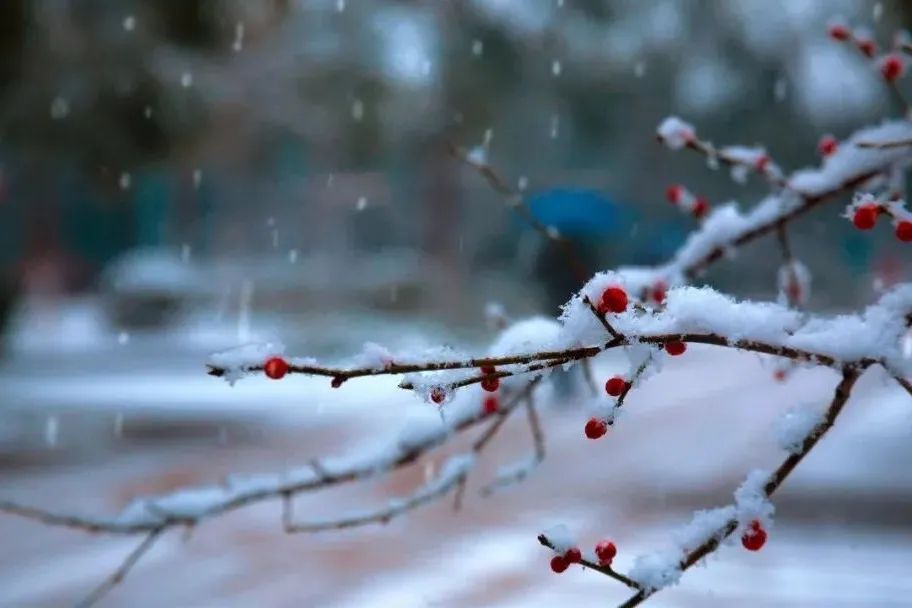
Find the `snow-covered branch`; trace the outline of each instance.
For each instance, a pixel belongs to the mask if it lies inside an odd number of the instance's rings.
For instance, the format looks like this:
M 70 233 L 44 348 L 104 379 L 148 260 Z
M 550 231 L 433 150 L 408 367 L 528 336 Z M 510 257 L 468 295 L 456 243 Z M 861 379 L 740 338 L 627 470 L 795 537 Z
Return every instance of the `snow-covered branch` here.
M 678 186 L 668 190 L 669 200 L 702 221 L 667 263 L 651 267 L 626 267 L 590 275 L 566 238 L 531 214 L 520 186 L 514 187 L 486 161 L 487 147 L 470 150 L 451 145 L 451 154 L 478 172 L 512 209 L 561 250 L 568 272 L 577 275 L 583 287 L 569 298 L 559 319 L 532 318 L 506 325 L 485 353 L 469 354 L 440 349 L 430 353 L 395 353 L 371 344 L 359 356 L 339 365 L 286 355 L 280 344 L 248 345 L 211 356 L 207 373 L 234 382 L 254 373 L 278 380 L 294 374 L 329 378 L 333 387 L 367 376 L 398 376 L 399 385 L 440 410 L 440 420 L 410 426 L 371 449 L 334 458 L 323 458 L 284 473 L 233 478 L 220 485 L 187 488 L 163 495 L 137 499 L 119 514 L 107 517 L 61 513 L 0 500 L 0 510 L 49 524 L 95 532 L 144 535 L 144 540 L 85 602 L 94 603 L 122 579 L 159 537 L 172 528 L 189 528 L 224 513 L 272 499 L 283 503 L 282 523 L 286 532 L 312 532 L 382 523 L 453 493 L 458 504 L 477 459 L 518 406 L 525 408 L 534 449 L 530 457 L 502 468 L 482 494 L 524 480 L 545 457 L 544 430 L 534 399 L 534 392 L 551 370 L 589 363 L 607 351 L 622 352 L 630 368 L 608 378 L 603 386 L 608 399 L 583 428 L 588 439 L 603 438 L 629 393 L 671 358 L 683 356 L 690 345 L 700 344 L 762 354 L 794 366 L 826 366 L 842 375 L 826 411 L 799 414 L 786 421 L 780 444 L 789 454 L 772 473 L 755 472 L 736 490 L 732 505 L 697 513 L 669 550 L 639 557 L 627 575 L 611 567 L 617 548 L 607 539 L 586 556 L 561 528 L 540 534 L 539 542 L 554 552 L 550 567 L 558 573 L 577 563 L 608 576 L 636 592 L 623 606 L 636 606 L 670 584 L 737 533 L 746 549 L 757 550 L 765 544 L 774 509 L 769 499 L 835 423 L 859 377 L 870 367 L 880 366 L 912 396 L 912 284 L 899 285 L 859 313 L 834 316 L 806 312 L 811 273 L 795 256 L 786 228 L 794 220 L 853 190 L 861 189 L 844 213 L 859 230 L 871 230 L 881 216 L 890 219 L 900 241 L 912 241 L 912 216 L 900 196 L 904 173 L 912 163 L 912 121 L 894 120 L 860 130 L 841 142 L 829 137 L 821 141 L 822 165 L 785 174 L 762 147 L 718 147 L 697 136 L 695 127 L 673 116 L 658 126 L 658 139 L 671 149 L 689 149 L 704 155 L 712 166 L 727 165 L 739 181 L 751 170 L 766 178 L 772 192 L 745 211 L 733 204 L 710 205 Z M 292 521 L 293 498 L 305 492 L 372 478 L 409 465 L 462 432 L 481 427 L 469 451 L 450 458 L 434 478 L 405 497 L 375 508 L 317 521 Z M 689 285 L 707 268 L 754 240 L 775 233 L 782 252 L 778 302 L 739 300 L 713 289 Z M 829 32 L 836 40 L 852 42 L 866 57 L 875 58 L 876 46 L 857 31 L 837 27 Z M 905 69 L 890 55 L 877 60 L 878 69 L 892 86 Z
M 682 573 L 719 548 L 722 543 L 737 531 L 742 531 L 742 543 L 750 549 L 751 538 L 760 530 L 764 529 L 760 519 L 762 513 L 769 510 L 763 503 L 774 494 L 798 465 L 833 425 L 851 395 L 851 391 L 865 368 L 845 368 L 821 423 L 813 426 L 802 441 L 799 449 L 793 452 L 769 475 L 749 478 L 736 494 L 736 505 L 732 507 L 714 510 L 715 515 L 722 515 L 724 522 L 716 526 L 712 518 L 703 518 L 702 522 L 696 519 L 697 538 L 702 536 L 703 540 L 693 547 L 678 547 L 670 550 L 671 559 L 666 555 L 641 557 L 630 576 L 640 584 L 640 590 L 628 600 L 621 604 L 622 608 L 637 606 L 668 584 L 676 582 Z M 679 558 L 681 548 L 685 550 L 684 558 Z M 763 531 L 763 541 L 767 537 Z

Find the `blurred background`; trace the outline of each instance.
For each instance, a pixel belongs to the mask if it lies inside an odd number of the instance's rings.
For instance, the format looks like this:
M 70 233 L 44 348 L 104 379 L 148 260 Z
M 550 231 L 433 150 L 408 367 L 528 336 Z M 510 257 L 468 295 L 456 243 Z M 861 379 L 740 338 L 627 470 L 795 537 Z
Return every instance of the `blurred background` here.
M 586 223 L 561 226 L 595 269 L 663 262 L 696 225 L 665 201 L 665 186 L 680 182 L 715 205 L 734 199 L 747 207 L 766 193 L 759 179 L 740 184 L 693 153 L 672 154 L 654 141 L 655 126 L 668 114 L 680 115 L 716 144 L 762 144 L 786 170 L 817 164 L 816 143 L 822 134 L 841 136 L 902 112 L 868 61 L 826 36 L 826 24 L 837 14 L 870 29 L 884 47 L 912 21 L 912 5 L 904 1 L 818 0 L 445 0 L 184 0 L 176 3 L 121 0 L 3 0 L 0 9 L 0 482 L 2 494 L 53 507 L 113 512 L 135 495 L 211 481 L 228 472 L 280 469 L 350 445 L 353 414 L 380 430 L 425 407 L 384 381 L 336 392 L 305 378 L 272 385 L 255 378 L 232 389 L 203 374 L 207 353 L 254 340 L 282 340 L 292 353 L 338 358 L 373 340 L 397 350 L 444 343 L 479 350 L 491 339 L 483 311 L 497 302 L 511 319 L 537 313 L 552 316 L 578 285 L 552 249 L 515 217 L 479 175 L 448 154 L 448 143 L 482 150 L 508 181 L 523 189 L 542 218 L 569 208 L 589 210 Z M 627 442 L 601 454 L 613 463 L 597 476 L 625 490 L 614 502 L 550 460 L 538 478 L 502 497 L 470 500 L 465 512 L 454 517 L 446 505 L 375 532 L 283 539 L 271 509 L 201 528 L 198 539 L 161 549 L 107 600 L 109 606 L 384 605 L 550 605 L 551 601 L 604 599 L 606 582 L 575 573 L 554 581 L 533 539 L 543 519 L 567 512 L 602 534 L 606 508 L 645 550 L 661 536 L 647 528 L 686 518 L 686 508 L 713 505 L 767 452 L 769 416 L 801 399 L 827 394 L 832 379 L 824 372 L 799 371 L 784 385 L 770 385 L 770 363 L 695 349 L 692 368 L 714 383 L 723 368 L 742 384 L 687 388 L 682 402 L 666 403 L 661 379 L 644 393 Z M 786 496 L 802 516 L 791 538 L 755 575 L 740 555 L 715 564 L 657 605 L 907 605 L 912 586 L 888 567 L 876 576 L 857 562 L 909 559 L 912 493 L 896 463 L 908 456 L 909 407 L 874 378 L 868 395 L 883 407 L 875 423 L 859 425 L 818 472 L 793 485 L 811 489 Z M 2 606 L 66 606 L 117 565 L 125 540 L 92 539 L 4 517 L 1 521 L 0 600 Z M 865 305 L 882 289 L 912 276 L 912 256 L 892 237 L 855 231 L 832 209 L 803 218 L 792 231 L 794 251 L 815 276 L 810 308 L 828 313 Z M 775 298 L 779 256 L 771 239 L 712 269 L 705 281 L 741 296 Z M 582 412 L 553 423 L 557 452 L 576 459 Z M 681 445 L 677 460 L 651 450 L 654 425 L 677 420 L 664 445 Z M 358 500 L 405 492 L 421 475 L 370 487 Z M 495 529 L 504 537 L 486 549 L 499 573 L 493 583 L 471 538 L 490 538 Z M 464 588 L 450 589 L 438 569 L 463 570 Z M 719 430 L 738 423 L 742 441 L 717 442 Z M 776 406 L 751 409 L 750 383 Z M 726 457 L 693 454 L 692 446 L 717 444 Z M 861 464 L 849 448 L 877 441 Z M 527 442 L 521 427 L 508 436 L 507 448 Z M 394 557 L 379 549 L 406 534 Z M 886 416 L 896 416 L 890 442 L 882 433 Z M 423 590 L 404 596 L 398 576 Z M 346 499 L 331 497 L 313 504 L 338 508 Z M 711 414 L 719 427 L 696 424 Z

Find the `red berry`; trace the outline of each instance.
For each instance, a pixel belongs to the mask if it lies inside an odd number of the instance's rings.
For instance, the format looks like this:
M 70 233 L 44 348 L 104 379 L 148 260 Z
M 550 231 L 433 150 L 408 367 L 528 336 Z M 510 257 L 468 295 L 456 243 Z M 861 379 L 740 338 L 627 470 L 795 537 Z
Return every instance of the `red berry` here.
M 835 40 L 840 41 L 844 41 L 848 39 L 850 35 L 849 30 L 843 25 L 839 24 L 835 24 L 830 26 L 828 32 L 829 36 Z
M 757 158 L 755 162 L 755 167 L 757 171 L 764 172 L 770 161 L 769 155 L 763 154 Z
M 430 400 L 439 405 L 443 403 L 446 397 L 446 393 L 444 389 L 440 387 L 434 387 L 430 392 Z
M 605 389 L 608 394 L 615 397 L 620 395 L 626 387 L 626 381 L 622 377 L 616 376 L 608 380 L 605 385 Z
M 609 566 L 616 555 L 617 551 L 616 547 L 612 541 L 604 540 L 598 543 L 595 548 L 595 553 L 599 561 L 599 564 L 603 566 Z
M 564 556 L 556 555 L 551 559 L 550 566 L 553 572 L 560 574 L 564 572 L 569 567 L 569 563 Z
M 682 354 L 686 351 L 686 343 L 678 341 L 673 341 L 664 344 L 664 348 L 667 353 L 672 356 L 678 356 Z
M 482 389 L 488 392 L 494 392 L 498 390 L 500 382 L 500 378 L 495 376 L 493 377 L 489 376 L 481 379 L 481 385 Z
M 800 302 L 802 294 L 801 286 L 799 282 L 794 280 L 790 280 L 787 284 L 785 290 L 788 297 L 791 302 Z
M 829 135 L 825 135 L 818 141 L 818 152 L 822 157 L 827 157 L 835 153 L 838 147 L 838 142 L 835 137 Z
M 486 415 L 490 415 L 497 412 L 499 404 L 496 396 L 486 396 L 483 402 L 483 413 Z
M 588 439 L 597 439 L 603 436 L 607 433 L 607 423 L 603 420 L 593 417 L 588 420 L 585 426 L 585 434 Z
M 264 371 L 266 376 L 272 379 L 277 380 L 285 376 L 289 369 L 288 363 L 283 359 L 279 357 L 274 357 L 267 360 L 264 365 Z
M 628 298 L 626 292 L 620 287 L 613 286 L 608 288 L 603 292 L 598 309 L 600 313 L 604 314 L 608 312 L 621 313 L 626 310 L 628 303 Z
M 869 58 L 873 58 L 876 54 L 877 50 L 876 45 L 873 40 L 869 39 L 857 39 L 857 45 L 859 49 L 863 54 Z
M 667 293 L 667 286 L 665 282 L 661 281 L 657 281 L 653 286 L 652 291 L 652 296 L 653 300 L 657 303 L 661 303 L 665 300 Z
M 901 241 L 906 242 L 912 242 L 912 221 L 900 221 L 896 226 L 895 230 L 895 234 L 897 238 Z
M 892 54 L 885 57 L 882 62 L 880 68 L 881 74 L 887 82 L 894 82 L 902 75 L 904 68 L 903 62 L 900 56 L 895 54 Z
M 697 218 L 701 218 L 705 215 L 709 208 L 708 201 L 704 198 L 701 197 L 696 200 L 693 207 L 692 211 L 693 215 Z
M 758 521 L 753 521 L 750 525 L 750 529 L 743 534 L 741 540 L 745 549 L 752 551 L 758 551 L 763 547 L 767 539 L 767 534 Z
M 495 366 L 491 365 L 484 365 L 480 367 L 482 374 L 487 375 L 495 374 L 496 370 Z
M 784 381 L 786 377 L 786 373 L 785 370 L 775 370 L 773 374 L 774 379 L 780 382 Z
M 572 547 L 565 552 L 564 557 L 565 560 L 570 563 L 580 563 L 582 559 L 582 555 L 580 549 L 575 547 Z
M 853 224 L 860 230 L 870 230 L 875 226 L 878 214 L 878 206 L 866 204 L 861 206 L 856 209 L 852 219 Z
M 682 186 L 678 185 L 669 185 L 666 190 L 666 196 L 670 203 L 676 204 L 680 201 L 682 196 L 683 190 Z

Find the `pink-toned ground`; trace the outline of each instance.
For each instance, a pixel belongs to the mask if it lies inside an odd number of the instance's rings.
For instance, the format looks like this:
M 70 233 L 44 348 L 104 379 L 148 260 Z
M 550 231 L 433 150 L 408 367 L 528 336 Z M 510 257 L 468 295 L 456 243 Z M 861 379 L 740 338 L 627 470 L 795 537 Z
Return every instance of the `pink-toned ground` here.
M 511 421 L 471 476 L 462 511 L 454 513 L 449 498 L 381 526 L 312 535 L 284 535 L 279 522 L 280 505 L 274 501 L 238 511 L 200 525 L 188 538 L 171 531 L 100 605 L 146 607 L 463 606 L 611 606 L 627 598 L 623 586 L 577 567 L 558 577 L 548 570 L 549 553 L 537 544 L 536 533 L 562 521 L 587 545 L 609 534 L 620 547 L 616 567 L 626 571 L 635 555 L 660 547 L 675 526 L 685 523 L 694 509 L 722 504 L 750 468 L 773 468 L 782 457 L 770 426 L 789 406 L 828 400 L 837 377 L 827 370 L 801 371 L 782 384 L 757 357 L 695 347 L 631 395 L 626 415 L 605 439 L 593 442 L 583 438 L 584 411 L 569 405 L 543 405 L 548 459 L 524 484 L 482 499 L 476 491 L 501 465 L 528 454 L 531 445 L 523 416 Z M 147 369 L 97 389 L 13 373 L 5 377 L 7 399 L 20 414 L 28 403 L 57 413 L 60 434 L 56 448 L 42 447 L 44 428 L 35 428 L 32 449 L 8 450 L 0 474 L 1 496 L 61 510 L 114 513 L 133 496 L 215 481 L 229 472 L 264 472 L 301 464 L 313 456 L 347 451 L 379 433 L 393 432 L 406 413 L 425 406 L 396 390 L 393 379 L 371 379 L 333 392 L 321 381 L 293 378 L 277 383 L 248 379 L 234 388 L 186 370 L 151 381 L 142 401 L 155 404 L 154 384 L 163 386 L 162 406 L 127 410 L 123 438 L 113 439 L 107 426 L 118 399 L 127 399 L 151 372 Z M 862 380 L 840 423 L 784 486 L 767 546 L 756 555 L 731 544 L 649 602 L 656 606 L 912 606 L 912 475 L 907 464 L 912 453 L 912 401 L 872 371 Z M 71 606 L 109 574 L 140 539 L 89 535 L 5 516 L 0 516 L 0 607 Z M 422 462 L 389 478 L 300 498 L 295 509 L 301 517 L 318 518 L 381 503 L 421 483 L 430 467 Z M 84 407 L 64 411 L 59 404 L 71 398 Z M 436 464 L 449 449 L 432 455 Z

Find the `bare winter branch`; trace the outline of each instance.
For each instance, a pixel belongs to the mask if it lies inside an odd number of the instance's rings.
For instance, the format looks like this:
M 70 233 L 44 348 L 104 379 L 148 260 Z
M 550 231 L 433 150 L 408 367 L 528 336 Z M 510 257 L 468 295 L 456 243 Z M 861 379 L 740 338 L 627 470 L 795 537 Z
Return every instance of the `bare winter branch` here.
M 125 578 L 134 565 L 141 559 L 143 555 L 151 549 L 165 528 L 161 527 L 156 529 L 151 530 L 139 545 L 128 555 L 117 569 L 85 598 L 76 605 L 77 608 L 88 608 L 94 605 L 99 601 Z

